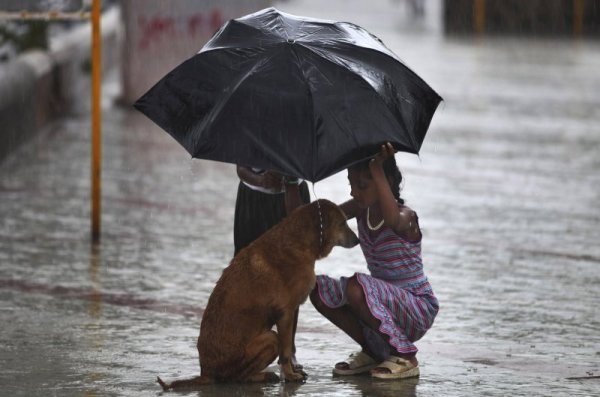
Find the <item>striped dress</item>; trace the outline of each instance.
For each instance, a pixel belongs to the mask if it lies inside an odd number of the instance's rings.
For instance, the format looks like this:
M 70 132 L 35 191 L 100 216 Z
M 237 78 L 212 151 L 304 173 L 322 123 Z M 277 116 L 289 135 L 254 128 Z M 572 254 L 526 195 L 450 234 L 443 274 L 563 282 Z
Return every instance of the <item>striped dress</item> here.
M 399 353 L 414 353 L 418 350 L 413 343 L 421 338 L 432 325 L 439 308 L 438 302 L 424 273 L 421 255 L 421 243 L 407 241 L 397 235 L 391 228 L 384 226 L 376 231 L 368 230 L 365 210 L 357 218 L 360 243 L 371 275 L 358 273 L 354 275 L 364 291 L 368 306 L 373 316 L 381 321 L 379 332 L 389 336 L 389 342 Z M 318 291 L 322 302 L 331 308 L 337 308 L 346 304 L 346 286 L 349 278 L 334 279 L 320 274 L 317 278 Z M 364 331 L 368 346 L 372 352 L 384 358 L 390 353 L 387 349 L 387 345 L 379 335 L 365 327 Z

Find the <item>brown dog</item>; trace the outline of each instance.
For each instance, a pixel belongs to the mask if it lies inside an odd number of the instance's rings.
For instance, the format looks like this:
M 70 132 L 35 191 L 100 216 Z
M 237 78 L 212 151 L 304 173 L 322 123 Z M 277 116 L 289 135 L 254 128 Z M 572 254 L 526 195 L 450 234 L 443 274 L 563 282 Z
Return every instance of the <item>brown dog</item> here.
M 287 381 L 305 380 L 306 373 L 294 370 L 290 359 L 292 355 L 294 312 L 307 298 L 315 284 L 316 278 L 314 270 L 315 261 L 328 255 L 335 245 L 350 248 L 358 244 L 358 237 L 347 225 L 345 215 L 338 206 L 328 200 L 319 200 L 299 208 L 240 252 L 223 272 L 210 297 L 202 318 L 200 333 L 197 345 L 200 359 L 201 375 L 192 379 L 180 380 L 167 384 L 158 377 L 158 381 L 164 390 L 194 387 L 205 384 L 230 381 L 257 382 L 280 380 L 275 373 L 262 372 L 278 355 L 281 372 Z M 272 330 L 273 325 L 277 325 L 277 332 Z

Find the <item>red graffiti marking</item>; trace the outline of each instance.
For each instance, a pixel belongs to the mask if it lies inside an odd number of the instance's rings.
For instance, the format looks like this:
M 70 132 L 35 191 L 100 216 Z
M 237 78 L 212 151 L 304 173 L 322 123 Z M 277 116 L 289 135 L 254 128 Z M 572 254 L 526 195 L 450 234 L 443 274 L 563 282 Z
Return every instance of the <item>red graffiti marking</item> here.
M 154 43 L 167 39 L 179 39 L 186 37 L 193 39 L 202 36 L 209 36 L 217 31 L 224 21 L 221 10 L 215 9 L 207 13 L 198 13 L 183 17 L 172 17 L 156 16 L 146 17 L 142 16 L 138 17 L 138 28 L 141 33 L 141 37 L 138 43 L 138 48 L 142 50 L 146 50 Z
M 217 9 L 212 11 L 210 21 L 210 29 L 211 29 L 213 33 L 223 24 L 223 19 L 220 10 Z
M 138 24 L 142 31 L 142 37 L 138 46 L 142 49 L 145 49 L 149 47 L 151 42 L 158 40 L 161 37 L 167 35 L 174 35 L 175 31 L 175 22 L 173 18 L 167 17 L 166 18 L 160 17 L 154 17 L 148 20 L 142 16 L 138 20 Z
M 195 36 L 201 31 L 204 17 L 202 14 L 198 14 L 189 18 L 187 23 L 188 27 L 188 31 L 190 36 Z

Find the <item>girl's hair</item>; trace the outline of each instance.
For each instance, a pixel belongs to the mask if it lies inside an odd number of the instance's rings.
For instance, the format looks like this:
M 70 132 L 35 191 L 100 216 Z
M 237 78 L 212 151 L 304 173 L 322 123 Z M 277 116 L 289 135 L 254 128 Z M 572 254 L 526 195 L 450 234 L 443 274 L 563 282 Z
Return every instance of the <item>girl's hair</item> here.
M 394 155 L 384 159 L 383 165 L 382 163 L 383 170 L 390 184 L 390 188 L 398 203 L 402 205 L 404 204 L 404 200 L 400 197 L 401 185 L 403 177 L 396 163 Z M 349 171 L 356 172 L 367 172 L 370 178 L 371 177 L 369 165 L 370 159 L 357 163 L 349 167 Z

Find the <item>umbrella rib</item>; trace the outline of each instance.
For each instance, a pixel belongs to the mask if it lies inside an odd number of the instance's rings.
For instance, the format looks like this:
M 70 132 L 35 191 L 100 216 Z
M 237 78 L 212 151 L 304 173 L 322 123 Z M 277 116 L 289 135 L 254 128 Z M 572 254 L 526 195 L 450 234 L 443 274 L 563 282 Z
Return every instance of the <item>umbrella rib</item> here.
M 220 114 L 222 109 L 227 103 L 236 90 L 247 78 L 251 76 L 256 69 L 266 63 L 271 56 L 260 58 L 245 71 L 240 79 L 233 85 L 231 89 L 221 95 L 215 106 L 213 106 L 208 115 L 203 120 L 199 126 L 194 128 L 195 131 L 204 131 L 208 125 L 213 123 L 217 116 Z M 193 133 L 196 142 L 193 142 L 193 147 L 197 148 L 196 152 L 192 155 L 197 158 L 199 149 L 198 141 L 200 138 L 200 134 Z
M 286 21 L 284 17 L 288 17 L 289 18 L 291 14 L 287 14 L 283 12 L 279 11 L 277 18 L 284 27 L 286 25 Z M 302 36 L 297 37 L 296 40 L 303 38 L 309 37 L 325 29 L 325 27 L 320 27 L 319 29 L 313 32 L 308 33 Z M 284 31 L 286 35 L 285 40 L 286 38 L 286 40 L 290 38 L 287 31 L 285 29 Z M 331 23 L 331 22 L 323 20 L 323 21 L 319 23 Z M 303 24 L 306 21 L 302 21 Z
M 318 160 L 317 145 L 317 133 L 313 134 L 312 146 L 311 150 L 313 154 L 311 173 L 311 177 L 310 181 L 313 183 L 317 176 L 315 168 Z M 306 79 L 301 79 L 310 95 L 310 103 L 311 107 L 310 110 L 311 122 L 312 126 L 311 131 L 315 131 L 315 114 L 314 97 L 313 92 L 310 85 Z M 299 73 L 304 76 L 304 70 L 300 67 L 301 61 L 296 48 L 292 47 L 292 50 L 298 61 L 295 64 L 298 69 Z
M 250 24 L 246 23 L 246 19 L 234 19 L 229 22 L 236 22 L 252 28 L 258 31 L 259 33 L 264 34 L 267 32 L 264 28 L 257 27 Z M 279 12 L 276 17 L 277 20 L 284 26 L 286 25 L 283 16 Z M 281 30 L 285 33 L 285 40 L 289 39 L 289 37 L 288 32 L 284 29 L 285 30 Z M 282 36 L 278 34 L 277 36 L 282 39 Z M 273 32 L 269 30 L 268 32 Z
M 381 96 L 377 91 L 363 76 L 349 68 L 345 67 L 347 65 L 340 65 L 339 63 L 335 62 L 327 57 L 325 57 L 320 53 L 304 43 L 301 43 L 302 46 L 307 49 L 327 62 L 328 62 L 357 77 L 371 88 L 376 94 L 377 99 L 384 104 L 385 109 L 390 113 L 392 117 L 398 121 L 407 132 L 408 132 L 407 126 L 404 119 L 401 116 L 399 120 L 393 112 L 383 100 Z M 417 147 L 418 147 L 411 134 L 409 133 L 406 134 L 410 141 L 411 147 L 406 149 L 412 149 L 416 153 L 418 153 Z M 402 63 L 395 59 L 395 61 L 401 63 L 399 64 L 406 68 L 413 74 L 415 73 L 411 70 Z M 361 47 L 371 51 L 376 51 L 368 48 Z M 314 115 L 314 109 L 313 112 Z
M 379 54 L 383 54 L 398 61 L 404 65 L 400 57 L 387 47 L 383 42 L 383 41 L 373 34 L 366 30 L 360 26 L 350 22 L 336 22 L 335 26 L 346 31 L 346 27 L 350 27 L 357 31 L 362 35 L 368 38 L 373 41 L 377 48 L 373 47 L 366 46 L 354 41 L 351 44 L 357 47 L 367 50 L 374 51 Z
M 285 20 L 281 14 L 278 14 L 276 18 L 279 20 L 282 26 L 286 26 Z M 285 34 L 285 38 L 286 40 L 290 38 L 289 37 L 287 30 L 283 29 L 283 33 Z
M 304 35 L 299 37 L 298 39 L 304 39 L 309 38 L 314 35 L 320 32 L 325 29 L 325 27 L 321 27 L 313 32 L 307 33 Z
M 232 48 L 233 47 L 220 45 L 221 46 L 214 46 L 212 45 L 215 40 L 218 39 L 218 33 L 211 38 L 201 50 L 200 52 L 204 53 L 216 50 L 228 48 Z M 264 36 L 265 31 L 259 27 L 251 25 L 252 24 L 245 23 L 245 20 L 231 19 L 223 28 L 223 29 L 227 27 L 227 25 L 232 24 L 239 24 L 252 29 L 258 33 Z M 277 35 L 271 36 L 276 38 L 281 39 L 281 37 Z M 264 48 L 264 45 L 258 45 L 256 46 L 259 48 Z

